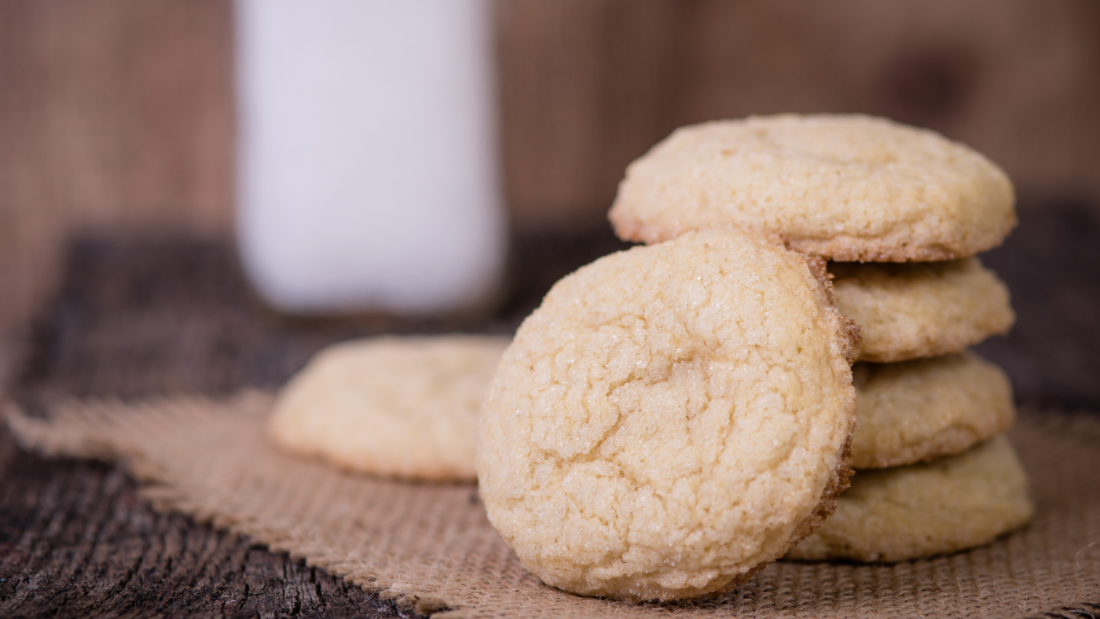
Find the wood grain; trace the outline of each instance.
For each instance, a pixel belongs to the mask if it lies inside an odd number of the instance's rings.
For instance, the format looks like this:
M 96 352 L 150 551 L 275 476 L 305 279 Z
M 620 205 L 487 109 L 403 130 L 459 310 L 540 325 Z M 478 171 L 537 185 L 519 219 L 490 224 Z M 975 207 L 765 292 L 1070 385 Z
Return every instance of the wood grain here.
M 93 463 L 45 460 L 15 449 L 7 429 L 0 431 L 0 468 L 4 481 L 0 491 L 0 615 L 7 617 L 51 616 L 72 617 L 140 615 L 234 617 L 410 617 L 416 614 L 303 564 L 253 546 L 248 539 L 201 526 L 181 515 L 157 513 L 138 495 L 135 483 L 121 470 Z
M 6 303 L 0 304 L 0 335 L 25 320 L 56 286 L 62 247 L 69 235 L 96 229 L 162 234 L 171 230 L 225 237 L 231 233 L 233 197 L 232 31 L 230 4 L 225 0 L 199 0 L 183 3 L 166 0 L 126 0 L 58 1 L 13 0 L 0 3 L 0 286 Z

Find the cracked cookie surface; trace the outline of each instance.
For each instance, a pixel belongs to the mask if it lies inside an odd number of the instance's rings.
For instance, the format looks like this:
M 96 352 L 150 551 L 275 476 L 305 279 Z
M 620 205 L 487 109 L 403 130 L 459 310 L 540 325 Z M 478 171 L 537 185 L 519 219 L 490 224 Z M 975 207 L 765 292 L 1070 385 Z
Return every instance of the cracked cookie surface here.
M 609 216 L 620 238 L 654 244 L 691 230 L 729 223 L 782 235 L 793 248 L 833 260 L 891 262 L 945 260 L 967 257 L 999 245 L 1016 223 L 1014 189 L 1003 171 L 976 151 L 933 132 L 901 125 L 884 119 L 857 115 L 783 115 L 711 122 L 679 129 L 629 166 Z
M 1007 431 L 1016 421 L 1016 413 L 1009 380 L 1001 369 L 970 352 L 898 363 L 882 364 L 857 363 L 853 368 L 853 378 L 856 389 L 859 425 L 853 436 L 850 464 L 855 469 L 881 468 L 915 463 L 962 452 L 976 444 Z
M 977 257 L 955 261 L 899 264 L 869 263 L 830 263 L 827 270 L 834 275 L 835 302 L 839 310 L 861 327 L 860 360 L 883 363 L 959 352 L 992 336 L 1006 334 L 1015 321 L 1007 287 L 992 271 L 983 267 Z
M 952 552 L 986 544 L 998 537 L 1027 523 L 1034 513 L 1034 506 L 1029 496 L 1027 476 L 1011 444 L 1006 437 L 1000 436 L 967 452 L 931 463 L 871 471 L 859 471 L 852 478 L 851 487 L 839 497 L 837 510 L 818 530 L 792 548 L 785 558 L 803 560 L 846 559 L 868 562 L 894 562 Z
M 478 412 L 484 390 L 509 339 L 501 337 L 452 335 L 429 337 L 382 337 L 340 343 L 322 350 L 279 394 L 268 430 L 274 443 L 293 454 L 320 457 L 342 468 L 358 472 L 407 479 L 446 481 L 468 481 L 476 478 L 474 466 Z
M 859 332 L 831 306 L 830 292 L 804 256 L 736 230 L 716 229 L 689 233 L 673 241 L 605 256 L 558 282 L 520 328 L 491 381 L 481 415 L 477 459 L 480 492 L 492 524 L 516 552 L 524 566 L 548 584 L 571 592 L 637 601 L 681 599 L 727 589 L 776 558 L 833 510 L 835 494 L 846 486 L 848 441 L 855 424 L 855 404 L 849 363 Z

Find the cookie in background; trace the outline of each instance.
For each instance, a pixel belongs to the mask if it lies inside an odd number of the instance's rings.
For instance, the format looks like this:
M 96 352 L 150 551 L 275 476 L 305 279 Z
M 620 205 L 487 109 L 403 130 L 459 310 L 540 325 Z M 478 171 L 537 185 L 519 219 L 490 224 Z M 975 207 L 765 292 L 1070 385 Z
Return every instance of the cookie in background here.
M 323 349 L 280 391 L 268 426 L 270 438 L 284 451 L 301 456 L 316 457 L 350 471 L 400 479 L 431 481 L 472 481 L 477 477 L 474 468 L 478 413 L 484 391 L 510 338 L 472 335 L 443 336 L 383 337 L 346 342 Z

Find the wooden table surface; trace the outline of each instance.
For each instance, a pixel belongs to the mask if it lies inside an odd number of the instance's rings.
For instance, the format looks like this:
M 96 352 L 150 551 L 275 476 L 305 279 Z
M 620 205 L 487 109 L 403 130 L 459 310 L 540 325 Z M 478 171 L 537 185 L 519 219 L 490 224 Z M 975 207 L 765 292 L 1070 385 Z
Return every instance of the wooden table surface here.
M 624 246 L 608 233 L 579 238 L 535 237 L 516 239 L 506 301 L 492 317 L 459 321 L 412 322 L 377 316 L 337 322 L 293 321 L 265 311 L 248 292 L 231 246 L 191 240 L 126 241 L 118 239 L 86 239 L 72 244 L 63 289 L 51 307 L 37 319 L 31 348 L 12 389 L 16 401 L 34 413 L 60 397 L 109 396 L 130 399 L 161 393 L 227 394 L 248 385 L 275 389 L 322 347 L 339 339 L 381 333 L 434 333 L 451 331 L 511 333 L 555 280 L 583 263 Z M 95 462 L 44 459 L 18 449 L 7 430 L 0 428 L 0 616 L 114 616 L 122 614 L 229 617 L 408 617 L 413 613 L 285 556 L 252 545 L 248 539 L 199 525 L 183 515 L 158 513 L 138 495 L 136 483 L 120 469 Z M 981 344 L 979 352 L 1008 370 L 1022 406 L 1100 411 L 1100 217 L 1096 210 L 1068 203 L 1021 209 L 1021 225 L 1005 245 L 982 258 L 1010 284 L 1019 321 L 1011 335 Z

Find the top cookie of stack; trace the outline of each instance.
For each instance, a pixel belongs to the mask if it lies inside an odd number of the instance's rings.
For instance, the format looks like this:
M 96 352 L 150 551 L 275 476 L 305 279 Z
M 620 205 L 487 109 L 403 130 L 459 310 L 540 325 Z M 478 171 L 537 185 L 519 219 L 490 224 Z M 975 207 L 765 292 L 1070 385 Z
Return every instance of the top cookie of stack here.
M 792 248 L 831 260 L 890 262 L 949 260 L 967 257 L 999 245 L 1016 223 L 1013 188 L 1005 173 L 979 153 L 930 131 L 907 127 L 882 119 L 863 116 L 780 116 L 713 122 L 681 128 L 629 167 L 609 216 L 620 238 L 651 243 L 671 239 L 686 231 L 731 223 L 772 232 L 786 238 Z

